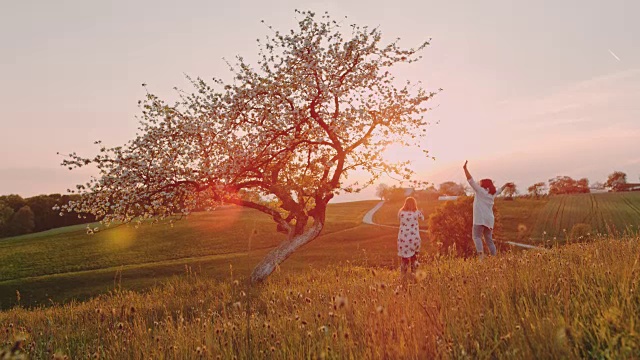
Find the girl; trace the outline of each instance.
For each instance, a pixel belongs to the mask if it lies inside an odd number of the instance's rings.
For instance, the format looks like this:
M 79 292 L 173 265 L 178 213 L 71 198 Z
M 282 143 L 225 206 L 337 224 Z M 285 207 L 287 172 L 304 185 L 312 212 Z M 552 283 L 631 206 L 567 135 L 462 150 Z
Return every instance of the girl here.
M 481 179 L 479 186 L 473 179 L 467 168 L 468 161 L 465 161 L 463 168 L 467 179 L 475 194 L 473 208 L 473 219 L 472 236 L 479 257 L 484 258 L 482 236 L 486 242 L 492 256 L 496 255 L 496 248 L 492 238 L 492 233 L 495 221 L 493 211 L 494 201 L 495 197 L 499 195 L 509 183 L 497 190 L 491 179 Z
M 417 266 L 417 254 L 420 250 L 421 242 L 419 231 L 419 220 L 424 220 L 424 216 L 421 211 L 417 209 L 417 201 L 412 197 L 407 197 L 403 206 L 398 213 L 398 218 L 400 222 L 398 237 L 398 254 L 401 258 L 401 270 L 403 275 L 406 275 L 408 265 L 414 274 Z

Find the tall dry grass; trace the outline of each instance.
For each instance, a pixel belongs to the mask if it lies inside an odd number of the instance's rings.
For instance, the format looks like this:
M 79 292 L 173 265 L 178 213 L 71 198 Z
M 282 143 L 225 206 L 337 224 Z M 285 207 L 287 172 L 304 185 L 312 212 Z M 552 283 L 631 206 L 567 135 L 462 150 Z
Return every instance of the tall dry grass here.
M 304 274 L 275 273 L 266 283 L 252 289 L 230 274 L 227 282 L 210 281 L 190 272 L 146 293 L 116 292 L 84 302 L 32 310 L 17 308 L 0 313 L 0 339 L 5 353 L 37 359 L 54 357 L 115 359 L 276 358 L 296 359 L 320 358 L 637 358 L 640 353 L 640 297 L 638 293 L 640 242 L 638 236 L 569 245 L 551 250 L 510 253 L 480 261 L 438 257 L 422 264 L 414 279 L 403 283 L 397 270 L 359 267 L 348 265 L 309 270 Z

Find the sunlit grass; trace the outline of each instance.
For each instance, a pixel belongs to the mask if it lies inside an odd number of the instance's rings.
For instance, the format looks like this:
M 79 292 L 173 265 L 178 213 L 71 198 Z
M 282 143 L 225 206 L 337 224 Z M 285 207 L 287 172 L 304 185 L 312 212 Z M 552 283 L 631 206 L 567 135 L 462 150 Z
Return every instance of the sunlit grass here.
M 276 231 L 275 223 L 267 216 L 256 211 L 238 208 L 230 208 L 219 211 L 194 214 L 186 220 L 176 222 L 174 228 L 166 224 L 144 225 L 136 229 L 132 226 L 121 226 L 100 231 L 90 236 L 86 234 L 85 225 L 57 229 L 41 233 L 3 239 L 0 244 L 0 310 L 16 304 L 16 290 L 21 292 L 21 305 L 28 306 L 86 298 L 113 289 L 115 283 L 122 288 L 141 290 L 181 272 L 188 265 L 216 279 L 222 279 L 231 263 L 241 276 L 248 274 L 270 248 L 279 243 L 285 236 Z M 301 269 L 303 263 L 327 263 L 327 253 L 322 249 L 333 249 L 329 260 L 337 261 L 364 258 L 362 248 L 373 247 L 371 258 L 386 255 L 377 249 L 385 249 L 387 231 L 373 231 L 360 224 L 364 215 L 377 201 L 330 204 L 327 211 L 327 223 L 320 237 L 291 258 L 284 266 Z M 382 261 L 387 262 L 396 255 L 393 249 Z
M 7 349 L 14 347 L 34 358 L 47 358 L 56 353 L 76 358 L 96 357 L 109 359 L 176 358 L 306 358 L 532 358 L 632 358 L 640 354 L 640 298 L 638 291 L 640 276 L 640 240 L 637 236 L 570 245 L 550 250 L 510 253 L 483 261 L 439 258 L 422 265 L 415 280 L 403 287 L 397 270 L 348 264 L 309 268 L 304 273 L 279 270 L 264 284 L 252 289 L 231 270 L 227 269 L 224 281 L 211 280 L 191 272 L 144 293 L 117 292 L 84 302 L 33 310 L 15 308 L 0 314 L 0 341 Z

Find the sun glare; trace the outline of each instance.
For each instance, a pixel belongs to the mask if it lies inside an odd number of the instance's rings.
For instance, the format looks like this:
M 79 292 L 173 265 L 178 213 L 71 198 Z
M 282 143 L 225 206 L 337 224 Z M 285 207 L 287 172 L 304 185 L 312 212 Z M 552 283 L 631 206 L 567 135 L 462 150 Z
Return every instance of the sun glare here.
M 112 248 L 123 249 L 130 247 L 133 242 L 135 236 L 134 232 L 135 230 L 129 226 L 121 226 L 105 232 L 108 246 Z
M 204 226 L 207 231 L 217 231 L 229 229 L 233 227 L 238 221 L 244 210 L 243 208 L 238 206 L 232 205 L 225 205 L 220 207 L 210 213 L 214 216 L 208 217 Z

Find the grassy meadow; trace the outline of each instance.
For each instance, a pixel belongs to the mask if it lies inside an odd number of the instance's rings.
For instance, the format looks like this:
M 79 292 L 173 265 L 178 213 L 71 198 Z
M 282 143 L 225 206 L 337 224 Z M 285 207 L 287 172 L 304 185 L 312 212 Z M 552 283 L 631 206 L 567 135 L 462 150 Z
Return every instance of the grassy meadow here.
M 455 259 L 435 255 L 426 240 L 423 262 L 415 278 L 401 279 L 397 270 L 396 229 L 361 224 L 363 215 L 378 202 L 374 201 L 331 204 L 328 210 L 327 225 L 321 236 L 288 259 L 265 283 L 251 288 L 244 282 L 254 265 L 282 239 L 270 218 L 251 210 L 234 207 L 191 216 L 171 227 L 166 224 L 116 227 L 89 236 L 82 225 L 0 240 L 0 318 L 0 351 L 35 358 L 65 357 L 74 358 L 248 358 L 535 358 L 541 355 L 554 358 L 632 358 L 640 352 L 640 324 L 635 319 L 640 310 L 638 283 L 640 276 L 640 240 L 637 233 L 601 232 L 590 241 L 542 250 L 509 252 L 484 261 Z M 611 230 L 611 224 L 633 224 L 639 193 L 560 196 L 541 199 L 498 200 L 495 204 L 503 225 L 502 239 L 532 242 L 537 230 L 548 232 L 586 222 L 598 230 L 598 218 Z M 401 202 L 388 202 L 376 214 L 373 221 L 394 226 Z M 434 201 L 419 204 L 427 216 L 442 203 Z
M 204 213 L 197 213 L 171 227 L 166 224 L 144 225 L 137 229 L 131 226 L 124 226 L 103 230 L 87 236 L 84 225 L 55 229 L 43 232 L 0 240 L 0 309 L 8 309 L 15 305 L 30 306 L 48 305 L 71 300 L 82 300 L 116 289 L 143 290 L 185 272 L 185 266 L 189 266 L 202 275 L 220 280 L 227 278 L 231 267 L 237 276 L 246 276 L 266 253 L 282 239 L 271 219 L 253 210 L 233 207 Z M 560 242 L 565 240 L 574 224 L 586 222 L 600 233 L 616 234 L 611 226 L 631 228 L 638 218 L 637 212 L 640 207 L 640 193 L 610 193 L 559 196 L 539 199 L 498 200 L 495 204 L 503 225 L 498 240 L 539 243 L 546 238 L 548 243 L 555 235 Z M 398 263 L 395 254 L 395 230 L 360 224 L 363 216 L 377 201 L 330 204 L 328 209 L 327 224 L 321 236 L 295 254 L 282 265 L 285 270 L 303 270 L 310 265 L 317 266 L 348 261 L 375 266 L 393 267 Z M 374 216 L 374 222 L 390 225 L 397 225 L 396 215 L 403 202 L 387 202 Z M 418 204 L 428 217 L 442 202 L 432 201 Z M 429 253 L 432 245 L 425 240 L 423 252 Z M 426 221 L 421 228 L 426 229 Z
M 547 251 L 525 251 L 479 261 L 437 257 L 422 265 L 414 279 L 402 282 L 397 271 L 377 267 L 348 264 L 313 267 L 302 273 L 278 271 L 263 284 L 250 288 L 229 273 L 225 282 L 191 272 L 143 292 L 118 291 L 82 302 L 31 310 L 19 307 L 0 313 L 0 342 L 6 351 L 38 358 L 50 357 L 125 359 L 272 358 L 276 359 L 331 358 L 514 358 L 636 358 L 640 352 L 640 322 L 636 319 L 640 309 L 640 237 L 625 236 L 563 246 Z
M 29 306 L 74 299 L 82 299 L 120 287 L 130 289 L 143 289 L 172 276 L 183 273 L 186 265 L 217 279 L 222 279 L 228 275 L 231 265 L 239 275 L 247 275 L 255 264 L 284 237 L 276 232 L 274 223 L 270 218 L 253 210 L 232 207 L 227 209 L 195 214 L 171 227 L 166 224 L 143 225 L 136 229 L 129 225 L 99 231 L 93 235 L 86 235 L 85 226 L 75 226 L 0 240 L 0 307 L 6 309 L 18 303 L 16 289 L 20 292 L 21 305 Z M 393 229 L 383 230 L 361 224 L 362 216 L 376 204 L 376 201 L 331 204 L 328 209 L 327 224 L 320 237 L 288 261 L 285 266 L 296 268 L 315 258 L 326 262 L 324 249 L 337 248 L 332 257 L 335 261 L 366 259 L 367 254 L 359 249 L 372 248 L 370 257 L 374 259 L 382 257 L 388 262 L 394 259 Z M 391 247 L 385 247 L 387 241 Z

